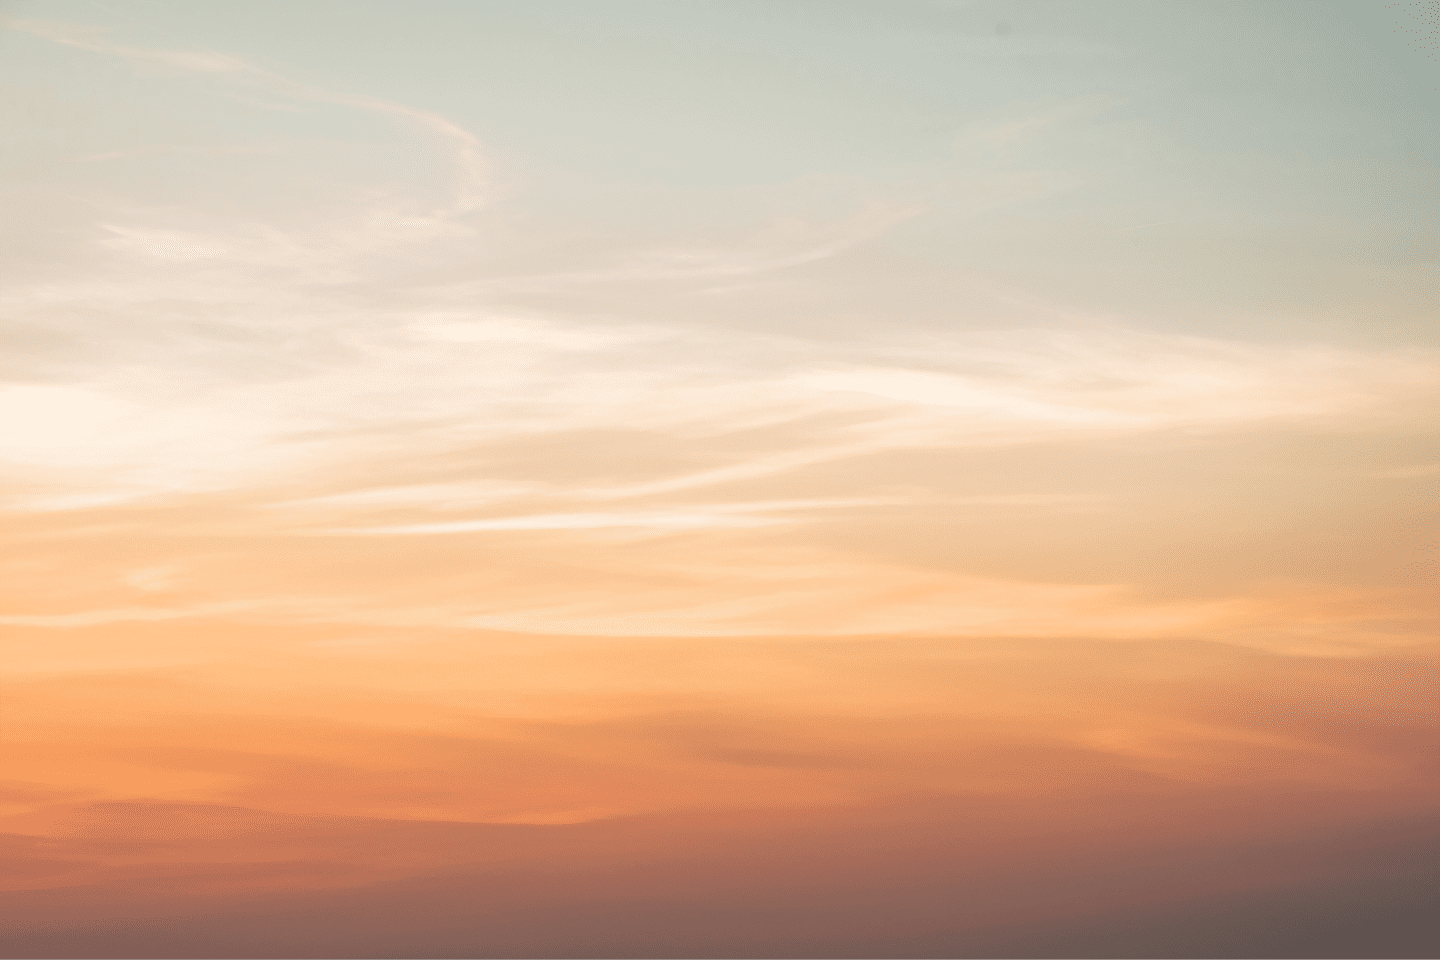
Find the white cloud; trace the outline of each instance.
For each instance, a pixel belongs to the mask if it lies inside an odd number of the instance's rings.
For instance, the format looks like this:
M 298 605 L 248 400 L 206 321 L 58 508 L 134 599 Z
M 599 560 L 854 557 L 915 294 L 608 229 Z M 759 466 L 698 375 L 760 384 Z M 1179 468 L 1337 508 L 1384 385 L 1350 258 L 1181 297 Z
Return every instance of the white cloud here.
M 105 225 L 105 229 L 116 236 L 101 243 L 114 249 L 169 261 L 189 261 L 213 258 L 224 253 L 224 248 L 214 245 L 205 238 L 177 232 L 151 230 Z
M 1174 430 L 1204 433 L 1304 426 L 1366 430 L 1397 416 L 1417 417 L 1437 378 L 1435 365 L 1419 359 L 1344 351 L 1246 345 L 1110 331 L 1026 331 L 959 337 L 929 349 L 930 367 L 837 365 L 818 370 L 796 357 L 787 365 L 772 341 L 733 336 L 721 357 L 707 356 L 705 344 L 660 341 L 655 352 L 590 361 L 591 349 L 612 340 L 603 328 L 592 333 L 546 323 L 461 327 L 466 334 L 498 339 L 461 341 L 386 335 L 382 312 L 375 334 L 350 334 L 345 354 L 334 362 L 312 363 L 279 380 L 213 382 L 195 372 L 189 355 L 150 357 L 151 367 L 174 379 L 13 386 L 0 391 L 0 415 L 8 425 L 2 460 L 71 486 L 65 497 L 107 497 L 115 494 L 234 488 L 371 458 L 431 456 L 515 438 L 591 430 L 647 431 L 693 441 L 766 424 L 779 431 L 772 442 L 685 473 L 658 465 L 648 477 L 622 482 L 570 482 L 549 492 L 578 502 L 652 495 L 776 475 L 810 465 L 908 446 L 1014 444 Z M 876 356 L 907 354 L 911 345 L 874 343 Z M 468 482 L 523 484 L 530 478 L 495 476 Z M 492 352 L 490 345 L 523 351 L 518 355 Z M 490 496 L 476 489 L 459 497 Z
M 882 202 L 837 225 L 780 219 L 742 244 L 694 243 L 617 256 L 613 266 L 520 276 L 489 276 L 478 246 L 488 225 L 462 217 L 495 192 L 476 137 L 444 117 L 386 102 L 341 96 L 293 83 L 221 55 L 144 51 L 33 24 L 36 31 L 85 50 L 153 62 L 314 105 L 356 106 L 421 128 L 440 143 L 461 174 L 448 202 L 430 210 L 378 190 L 342 213 L 286 227 L 282 216 L 242 223 L 138 205 L 106 212 L 99 241 L 118 254 L 66 280 L 11 286 L 1 294 L 8 311 L 71 345 L 14 362 L 25 383 L 0 390 L 0 412 L 10 425 L 0 457 L 21 483 L 53 485 L 50 494 L 16 500 L 18 509 L 73 509 L 157 494 L 337 483 L 340 489 L 279 497 L 291 510 L 464 509 L 531 496 L 547 499 L 532 517 L 455 522 L 615 525 L 617 517 L 588 510 L 594 503 L 723 486 L 891 449 L 1052 442 L 1172 430 L 1207 432 L 1324 426 L 1369 430 L 1389 417 L 1417 418 L 1438 377 L 1433 360 L 1357 350 L 1239 343 L 1117 329 L 1062 316 L 1049 328 L 921 336 L 897 318 L 892 330 L 850 339 L 809 337 L 782 318 L 760 335 L 653 308 L 650 285 L 693 282 L 695 290 L 715 290 L 716 278 L 744 277 L 820 260 L 859 247 L 919 210 Z M 492 472 L 484 455 L 518 440 L 589 432 L 645 433 L 699 451 L 678 464 L 659 456 L 623 476 L 563 480 Z M 1108 104 L 1083 100 L 972 134 L 1009 143 Z M 649 527 L 737 526 L 741 514 L 683 511 L 624 514 L 623 523 Z M 464 462 L 418 478 L 386 474 L 366 490 L 355 473 L 374 464 L 443 463 Z M 632 283 L 597 310 L 570 288 L 613 281 Z M 473 265 L 427 275 L 433 260 Z M 1015 197 L 1040 188 L 1021 178 Z
M 448 147 L 457 173 L 454 205 L 449 209 L 435 212 L 441 216 L 452 216 L 476 211 L 494 200 L 495 192 L 489 164 L 479 139 L 446 117 L 379 99 L 347 96 L 297 82 L 254 66 L 236 57 L 212 51 L 174 51 L 145 49 L 107 42 L 67 24 L 41 21 L 16 21 L 9 26 L 52 40 L 57 43 L 101 54 L 162 65 L 183 71 L 223 77 L 243 88 L 258 89 L 270 94 L 305 101 L 325 102 L 355 107 L 402 119 L 428 131 Z
M 541 515 L 439 523 L 362 528 L 342 528 L 323 531 L 330 534 L 371 536 L 447 534 L 497 530 L 572 530 L 632 527 L 670 530 L 765 526 L 788 522 L 783 519 L 737 515 L 716 512 L 658 513 L 611 514 L 607 513 Z
M 633 325 L 584 326 L 531 317 L 479 315 L 456 311 L 431 314 L 415 322 L 410 329 L 420 338 L 453 343 L 507 343 L 575 350 L 595 349 L 620 344 L 662 339 L 675 335 L 663 330 Z
M 159 566 L 134 569 L 120 578 L 121 584 L 148 592 L 163 592 L 173 589 L 177 586 L 180 569 L 174 566 Z
M 268 509 L 286 509 L 310 511 L 329 508 L 348 509 L 419 507 L 434 509 L 460 509 L 495 503 L 528 495 L 543 494 L 551 489 L 548 485 L 536 483 L 511 483 L 491 481 L 383 487 L 279 502 L 265 505 Z
M 866 395 L 908 407 L 936 411 L 928 419 L 935 428 L 947 422 L 960 431 L 998 436 L 1007 428 L 1016 440 L 1033 438 L 1178 429 L 1203 432 L 1311 422 L 1354 428 L 1371 418 L 1398 415 L 1435 394 L 1440 365 L 1426 358 L 1315 347 L 1275 347 L 1109 329 L 1035 330 L 955 339 L 948 354 L 932 350 L 934 368 L 950 358 L 958 370 L 944 371 L 850 365 L 810 371 L 795 378 L 796 384 L 816 390 Z
M 755 515 L 783 511 L 824 509 L 906 502 L 892 498 L 849 498 L 751 502 L 700 506 L 676 510 L 618 513 L 574 513 L 497 517 L 473 520 L 360 528 L 341 528 L 322 531 L 329 534 L 352 535 L 415 535 L 461 533 L 494 530 L 577 530 L 633 527 L 667 530 L 759 527 L 795 522 L 792 518 Z
M 831 228 L 817 228 L 785 220 L 762 232 L 749 243 L 730 246 L 672 246 L 632 253 L 616 266 L 589 270 L 496 277 L 455 283 L 439 288 L 453 296 L 471 292 L 534 292 L 597 284 L 693 280 L 704 281 L 761 274 L 827 259 L 859 245 L 924 212 L 922 207 L 872 203 L 866 210 Z M 735 287 L 705 288 L 696 292 L 714 292 Z
M 970 413 L 1005 420 L 1120 427 L 1133 426 L 1137 420 L 1136 416 L 1040 402 L 958 377 L 905 369 L 859 369 L 849 371 L 823 372 L 799 376 L 796 381 L 800 385 L 823 391 L 857 392 L 909 404 L 958 408 Z
M 61 614 L 0 615 L 0 625 L 56 628 L 83 627 L 132 622 L 153 622 L 219 616 L 256 608 L 259 604 L 247 601 L 213 603 L 175 608 L 147 607 L 130 607 L 103 609 Z

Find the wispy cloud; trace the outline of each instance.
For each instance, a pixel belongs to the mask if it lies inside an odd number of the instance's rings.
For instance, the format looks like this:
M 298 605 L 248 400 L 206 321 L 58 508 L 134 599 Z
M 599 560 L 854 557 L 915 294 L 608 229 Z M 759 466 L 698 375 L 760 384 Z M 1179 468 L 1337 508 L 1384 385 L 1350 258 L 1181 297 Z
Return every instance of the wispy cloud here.
M 1099 327 L 1088 330 L 1046 331 L 958 338 L 953 344 L 954 370 L 933 361 L 927 369 L 842 366 L 801 374 L 797 381 L 813 389 L 871 396 L 914 409 L 954 412 L 940 416 L 964 417 L 961 431 L 1012 426 L 1018 437 L 1054 430 L 1079 434 L 1177 429 L 1209 431 L 1291 422 L 1353 423 L 1417 411 L 1415 405 L 1431 394 L 1439 367 L 1423 356 L 1368 354 L 1325 347 L 1250 345 Z
M 1180 943 L 1221 897 L 1260 943 L 1295 904 L 1346 902 L 1404 904 L 1418 817 L 1436 793 L 1423 729 L 1434 722 L 1432 597 L 1415 493 L 1438 472 L 1421 445 L 1440 397 L 1438 358 L 1400 345 L 1410 272 L 1348 264 L 1388 220 L 1370 178 L 1278 177 L 1318 142 L 1339 151 L 1330 97 L 1295 98 L 1341 76 L 1366 152 L 1409 141 L 1384 125 L 1414 113 L 1352 63 L 1272 62 L 1297 25 L 1218 5 L 1126 5 L 1125 23 L 1099 29 L 1065 5 L 941 2 L 750 4 L 44 3 L 31 8 L 126 25 L 110 31 L 32 20 L 15 42 L 17 170 L 0 302 L 0 504 L 14 553 L 2 556 L 6 766 L 0 813 L 28 913 L 12 955 L 351 955 L 430 944 L 440 956 L 645 956 L 922 955 L 963 942 L 978 956 L 1059 956 L 1105 926 L 1113 944 Z M 1340 50 L 1305 25 L 1294 50 Z M 1207 956 L 1257 956 L 1225 942 Z
M 587 352 L 629 336 L 561 325 L 515 325 L 447 320 L 416 338 L 400 332 L 349 337 L 350 357 L 274 382 L 201 384 L 157 393 L 127 382 L 13 386 L 0 393 L 10 432 L 10 463 L 136 492 L 220 488 L 380 451 L 411 456 L 577 430 L 644 430 L 682 437 L 720 425 L 732 432 L 748 422 L 787 425 L 774 444 L 694 471 L 608 485 L 570 485 L 566 495 L 588 500 L 656 494 L 770 476 L 813 464 L 910 446 L 1015 444 L 1175 430 L 1208 433 L 1310 423 L 1358 429 L 1416 415 L 1435 383 L 1435 367 L 1425 359 L 1312 348 L 1277 348 L 1105 330 L 992 334 L 932 344 L 926 368 L 836 363 L 818 368 L 802 354 L 785 364 L 769 341 L 732 336 L 722 360 L 680 340 L 629 359 L 614 354 L 597 367 Z M 745 365 L 751 352 L 776 373 L 755 376 Z M 183 355 L 150 357 L 150 366 L 187 365 Z M 913 349 L 902 340 L 888 347 L 897 360 Z M 872 342 L 871 355 L 885 356 L 887 345 Z M 517 353 L 495 355 L 499 343 Z
M 645 281 L 709 280 L 757 275 L 827 259 L 877 236 L 900 223 L 924 213 L 920 206 L 872 204 L 870 208 L 833 228 L 821 231 L 788 221 L 763 232 L 749 244 L 735 247 L 676 247 L 646 250 L 632 255 L 619 264 L 601 269 L 557 273 L 494 277 L 450 285 L 444 289 L 453 294 L 462 290 L 532 291 L 580 285 Z
M 651 496 L 773 477 L 816 465 L 906 447 L 1024 444 L 1165 431 L 1210 432 L 1317 423 L 1356 429 L 1417 410 L 1436 376 L 1430 359 L 1335 348 L 1249 344 L 1127 330 L 1061 317 L 1067 327 L 964 333 L 926 339 L 899 327 L 852 345 L 779 332 L 766 335 L 543 305 L 488 305 L 484 299 L 546 297 L 574 285 L 700 283 L 782 270 L 854 250 L 918 211 L 884 202 L 835 227 L 781 221 L 744 244 L 676 246 L 627 255 L 605 268 L 433 283 L 396 275 L 360 280 L 385 251 L 417 242 L 433 255 L 468 256 L 476 237 L 455 218 L 475 208 L 487 170 L 476 139 L 447 118 L 398 105 L 315 90 L 220 53 L 146 50 L 79 34 L 69 27 L 31 23 L 25 28 L 75 48 L 254 87 L 314 104 L 357 107 L 417 123 L 445 143 L 468 178 L 445 210 L 403 216 L 388 199 L 306 233 L 267 224 L 179 226 L 148 215 L 106 222 L 98 242 L 119 258 L 69 282 L 9 290 L 9 305 L 44 329 L 75 338 L 81 349 L 24 362 L 31 381 L 0 393 L 12 430 L 11 465 L 79 489 L 16 504 L 51 509 L 147 495 L 262 485 L 376 458 L 411 459 L 497 448 L 520 438 L 602 430 L 644 431 L 681 440 L 769 428 L 773 439 L 737 452 L 711 451 L 687 471 L 636 462 L 643 478 L 550 485 L 548 492 L 570 503 Z M 1006 145 L 1111 104 L 1085 100 L 971 132 L 981 141 Z
M 642 528 L 668 530 L 759 527 L 795 522 L 790 518 L 762 515 L 779 511 L 807 510 L 884 504 L 898 501 L 872 498 L 861 499 L 809 500 L 730 504 L 703 506 L 685 510 L 621 513 L 584 513 L 511 516 L 439 523 L 353 528 L 338 528 L 321 531 L 330 534 L 355 535 L 414 535 L 460 533 L 494 530 L 573 530 L 619 528 Z
M 993 149 L 1019 146 L 1073 121 L 1093 118 L 1123 105 L 1125 101 L 1117 97 L 1092 96 L 1077 99 L 1045 109 L 1040 109 L 1004 118 L 975 121 L 965 127 L 956 137 L 955 146 L 962 151 L 980 147 Z
M 63 628 L 89 627 L 122 623 L 155 622 L 189 619 L 211 618 L 256 608 L 259 604 L 254 601 L 228 601 L 183 607 L 129 607 L 54 614 L 0 615 L 0 625 Z
M 462 214 L 481 208 L 493 200 L 494 190 L 490 164 L 477 137 L 444 116 L 379 99 L 348 96 L 294 81 L 251 64 L 239 58 L 214 51 L 181 51 L 146 49 L 109 42 L 93 34 L 62 23 L 29 20 L 12 22 L 9 27 L 42 36 L 57 43 L 97 53 L 150 63 L 189 73 L 222 77 L 242 86 L 297 99 L 355 107 L 402 119 L 428 130 L 451 149 L 458 174 L 454 207 L 442 214 Z
M 376 536 L 462 533 L 491 530 L 573 530 L 614 528 L 691 529 L 764 526 L 787 522 L 782 519 L 748 516 L 717 512 L 701 512 L 685 513 L 671 512 L 667 513 L 607 513 L 539 515 L 438 523 L 362 528 L 340 528 L 323 531 L 330 534 Z

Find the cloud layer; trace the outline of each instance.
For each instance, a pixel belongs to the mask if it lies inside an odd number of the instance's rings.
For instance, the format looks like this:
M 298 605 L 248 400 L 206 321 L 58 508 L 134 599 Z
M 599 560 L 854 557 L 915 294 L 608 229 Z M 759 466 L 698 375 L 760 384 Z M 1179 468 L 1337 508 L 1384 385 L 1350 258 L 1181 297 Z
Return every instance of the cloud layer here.
M 1406 328 L 1404 291 L 1354 293 L 1345 277 L 1379 275 L 1353 251 L 1383 217 L 1335 172 L 1218 155 L 1256 89 L 1282 101 L 1287 85 L 1228 18 L 1137 10 L 1129 30 L 1167 36 L 1183 74 L 1125 37 L 1086 33 L 1070 11 L 984 3 L 615 5 L 599 21 L 586 5 L 441 5 L 277 8 L 258 0 L 233 24 L 234 5 L 175 6 L 157 22 L 41 2 L 13 27 L 14 73 L 36 101 L 16 154 L 31 175 L 16 200 L 2 377 L 7 777 L 0 790 L 12 956 L 1424 956 L 1435 778 L 1433 573 L 1423 504 L 1440 364 Z M 1266 101 L 1273 134 L 1301 155 L 1308 113 Z M 1252 80 L 1244 98 L 1208 73 L 1218 47 Z M 1306 73 L 1315 83 L 1363 72 L 1352 55 Z M 1293 177 L 1252 191 L 1237 168 Z M 1191 81 L 1229 110 L 1185 97 Z

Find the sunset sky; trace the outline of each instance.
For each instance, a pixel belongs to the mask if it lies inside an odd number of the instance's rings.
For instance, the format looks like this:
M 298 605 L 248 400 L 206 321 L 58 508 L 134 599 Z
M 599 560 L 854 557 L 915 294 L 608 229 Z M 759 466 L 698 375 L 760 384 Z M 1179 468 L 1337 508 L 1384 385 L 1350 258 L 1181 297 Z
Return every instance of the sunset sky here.
M 24 0 L 0 4 L 3 316 L 4 833 L 8 957 L 1435 957 L 1436 649 L 1437 167 L 1440 150 L 1440 3 L 1301 0 Z

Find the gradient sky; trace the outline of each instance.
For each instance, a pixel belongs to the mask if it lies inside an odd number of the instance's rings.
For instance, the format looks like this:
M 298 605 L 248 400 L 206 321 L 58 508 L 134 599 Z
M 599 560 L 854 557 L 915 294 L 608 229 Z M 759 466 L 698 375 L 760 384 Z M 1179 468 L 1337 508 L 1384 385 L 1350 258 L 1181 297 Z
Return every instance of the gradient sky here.
M 0 5 L 3 287 L 5 782 L 1 804 L 15 957 L 1428 957 L 1440 947 L 1424 909 L 1436 845 L 1435 448 L 1440 3 L 920 0 L 28 0 Z

